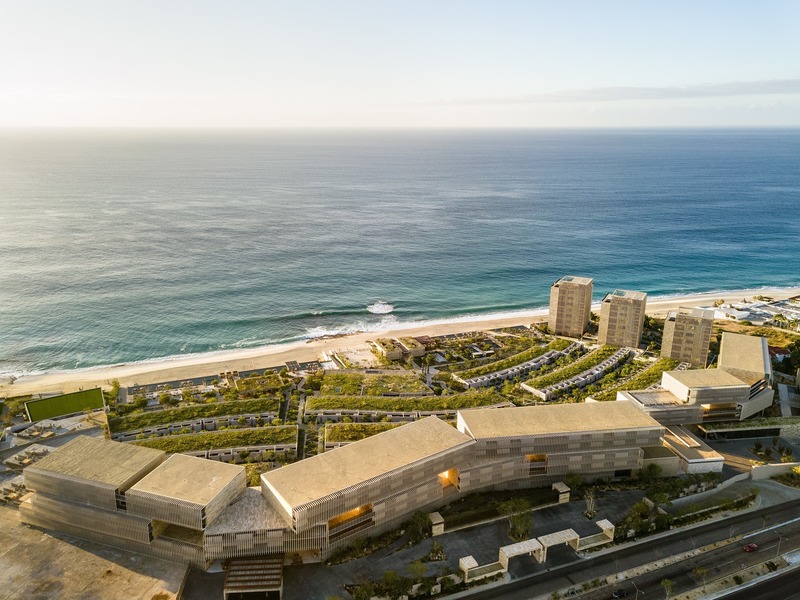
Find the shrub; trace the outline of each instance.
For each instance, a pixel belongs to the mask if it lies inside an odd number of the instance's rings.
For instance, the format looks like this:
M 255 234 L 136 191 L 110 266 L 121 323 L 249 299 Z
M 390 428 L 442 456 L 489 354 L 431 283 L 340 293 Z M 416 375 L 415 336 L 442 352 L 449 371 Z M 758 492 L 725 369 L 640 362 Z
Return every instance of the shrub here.
M 255 414 L 277 410 L 279 406 L 279 398 L 260 398 L 260 399 L 187 406 L 174 409 L 129 415 L 108 420 L 111 432 L 129 431 L 159 425 L 180 422 L 193 419 L 235 415 L 240 414 Z
M 644 389 L 660 381 L 663 372 L 675 369 L 679 362 L 672 359 L 662 358 L 655 363 L 650 367 L 625 382 L 623 389 L 628 389 L 633 390 Z M 613 401 L 616 397 L 616 388 L 614 389 L 602 392 L 593 396 L 597 401 Z
M 170 436 L 158 437 L 130 443 L 161 450 L 170 453 L 174 453 L 247 446 L 286 444 L 297 443 L 297 427 L 293 425 L 277 427 L 253 429 L 240 429 L 217 432 L 207 432 L 182 436 Z
M 357 441 L 396 427 L 403 423 L 340 423 L 338 424 L 327 424 L 325 428 L 325 438 L 327 442 L 350 442 Z
M 306 410 L 332 410 L 336 409 L 355 410 L 371 410 L 391 412 L 431 411 L 444 410 L 453 410 L 504 403 L 508 400 L 492 389 L 472 390 L 459 394 L 436 396 L 410 397 L 356 396 L 314 396 L 307 399 Z

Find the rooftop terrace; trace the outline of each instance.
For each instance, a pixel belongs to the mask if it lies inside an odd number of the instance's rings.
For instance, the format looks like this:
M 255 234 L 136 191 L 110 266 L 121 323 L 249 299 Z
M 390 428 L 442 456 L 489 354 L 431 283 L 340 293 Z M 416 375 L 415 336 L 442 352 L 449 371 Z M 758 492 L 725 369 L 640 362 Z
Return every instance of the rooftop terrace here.
M 665 372 L 664 376 L 671 377 L 688 388 L 715 387 L 739 387 L 749 385 L 734 375 L 722 369 L 707 369 L 693 370 L 671 371 Z
M 648 407 L 660 407 L 686 405 L 686 403 L 682 401 L 671 392 L 663 389 L 650 389 L 646 390 L 625 390 L 624 392 L 633 398 L 642 405 Z
M 684 307 L 680 307 L 676 309 L 668 311 L 667 320 L 674 321 L 677 317 L 679 315 L 705 319 L 714 321 L 714 310 L 710 309 Z
M 587 285 L 593 282 L 593 278 L 583 277 L 569 276 L 565 276 L 560 279 L 553 285 L 557 285 L 561 283 L 566 283 L 578 285 Z
M 605 296 L 603 301 L 610 301 L 611 297 L 616 297 L 629 299 L 636 300 L 645 300 L 648 295 L 644 292 L 623 290 L 615 290 Z

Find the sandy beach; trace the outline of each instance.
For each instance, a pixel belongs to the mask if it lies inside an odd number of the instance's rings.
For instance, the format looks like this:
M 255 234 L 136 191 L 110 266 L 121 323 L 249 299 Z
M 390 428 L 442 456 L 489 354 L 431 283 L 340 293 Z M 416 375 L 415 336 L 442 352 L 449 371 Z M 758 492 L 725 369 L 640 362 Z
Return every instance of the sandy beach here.
M 314 340 L 284 345 L 229 351 L 165 360 L 57 373 L 49 373 L 21 377 L 12 384 L 5 381 L 0 385 L 0 397 L 56 391 L 70 392 L 83 388 L 109 385 L 111 380 L 118 379 L 122 385 L 144 384 L 217 374 L 227 370 L 244 370 L 277 366 L 289 361 L 305 362 L 320 359 L 323 353 L 354 348 L 376 338 L 427 335 L 432 336 L 500 328 L 546 320 L 548 309 L 525 311 L 506 318 L 471 318 L 377 332 L 358 333 L 341 337 Z M 647 299 L 647 314 L 661 318 L 670 310 L 681 306 L 692 307 L 712 305 L 714 301 L 737 302 L 760 295 L 779 300 L 800 294 L 800 289 L 749 289 Z M 599 304 L 592 308 L 597 313 Z

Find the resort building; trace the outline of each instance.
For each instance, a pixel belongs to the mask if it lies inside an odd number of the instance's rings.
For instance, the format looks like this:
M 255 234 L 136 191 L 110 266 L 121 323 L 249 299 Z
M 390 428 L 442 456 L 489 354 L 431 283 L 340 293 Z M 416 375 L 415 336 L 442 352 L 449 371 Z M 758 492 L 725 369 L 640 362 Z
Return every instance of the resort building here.
M 380 355 L 391 361 L 401 360 L 403 355 L 403 349 L 396 344 L 393 340 L 386 338 L 381 338 L 373 342 L 373 346 Z
M 549 315 L 549 329 L 553 334 L 580 338 L 586 330 L 590 319 L 591 305 L 593 289 L 593 282 L 592 278 L 566 276 L 552 284 L 550 296 Z
M 601 303 L 598 336 L 598 343 L 602 345 L 608 344 L 612 346 L 638 348 L 641 339 L 646 306 L 646 293 L 632 291 L 617 290 L 605 296 Z
M 772 404 L 774 393 L 772 389 L 772 371 L 766 338 L 723 332 L 717 369 L 667 371 L 663 373 L 660 386 L 651 389 L 622 391 L 617 393 L 617 400 L 629 401 L 664 425 L 703 423 L 720 421 L 743 420 L 764 410 Z
M 176 454 L 165 460 L 165 452 L 116 442 L 80 436 L 24 470 L 25 486 L 30 492 L 20 505 L 20 519 L 27 524 L 64 532 L 77 537 L 168 560 L 183 562 L 203 569 L 208 565 L 204 550 L 203 531 L 246 488 L 243 467 Z
M 628 403 L 579 403 L 502 409 L 475 409 L 458 412 L 457 428 L 475 440 L 475 461 L 472 467 L 462 471 L 461 486 L 464 491 L 548 486 L 563 479 L 567 473 L 581 474 L 585 479 L 624 477 L 643 467 L 644 448 L 662 446 L 661 439 L 665 432 L 664 427 Z
M 625 477 L 653 462 L 669 474 L 721 469 L 721 458 L 709 449 L 686 448 L 684 433 L 675 434 L 627 401 L 459 411 L 455 427 L 436 417 L 425 418 L 261 475 L 261 488 L 246 488 L 244 467 L 176 454 L 165 460 L 164 452 L 83 436 L 56 450 L 23 472 L 30 492 L 20 506 L 22 522 L 148 555 L 205 568 L 215 560 L 270 556 L 319 561 L 357 537 L 372 536 L 400 525 L 416 511 L 430 511 L 469 492 L 548 486 L 563 480 L 567 473 L 580 473 L 585 479 Z M 280 578 L 269 585 L 280 586 Z
M 397 340 L 404 352 L 415 358 L 424 356 L 426 350 L 424 345 L 412 337 L 404 337 Z
M 680 308 L 669 312 L 664 325 L 661 356 L 689 363 L 694 366 L 704 368 L 706 365 L 714 317 L 714 311 L 709 309 L 691 308 Z
M 445 498 L 459 492 L 459 469 L 472 463 L 474 455 L 474 440 L 436 417 L 429 417 L 360 441 L 263 474 L 261 478 L 263 495 L 293 532 L 300 533 L 317 530 L 321 533 L 320 545 L 324 547 L 373 531 L 387 529 L 405 520 L 413 511 L 438 505 Z

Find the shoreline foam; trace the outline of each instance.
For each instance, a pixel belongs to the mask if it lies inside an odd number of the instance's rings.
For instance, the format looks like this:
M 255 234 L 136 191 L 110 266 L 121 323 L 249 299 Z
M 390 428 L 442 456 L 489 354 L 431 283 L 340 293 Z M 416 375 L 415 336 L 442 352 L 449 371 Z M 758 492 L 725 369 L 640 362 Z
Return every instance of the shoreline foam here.
M 291 360 L 303 362 L 319 359 L 323 352 L 337 351 L 365 344 L 369 340 L 378 337 L 396 337 L 400 335 L 439 335 L 505 327 L 545 320 L 548 307 L 499 313 L 393 323 L 391 328 L 346 334 L 331 334 L 292 342 L 247 348 L 218 350 L 211 352 L 178 356 L 97 367 L 23 375 L 12 384 L 0 382 L 0 396 L 13 396 L 34 393 L 60 391 L 66 392 L 88 387 L 109 385 L 112 379 L 118 379 L 122 385 L 142 384 L 212 375 L 224 370 L 243 370 L 277 366 Z M 735 290 L 724 290 L 648 297 L 647 314 L 662 317 L 666 312 L 679 306 L 699 306 L 708 305 L 719 299 L 734 303 L 755 295 L 765 295 L 778 299 L 800 295 L 800 288 L 761 287 Z M 593 310 L 599 310 L 599 304 L 593 304 Z

